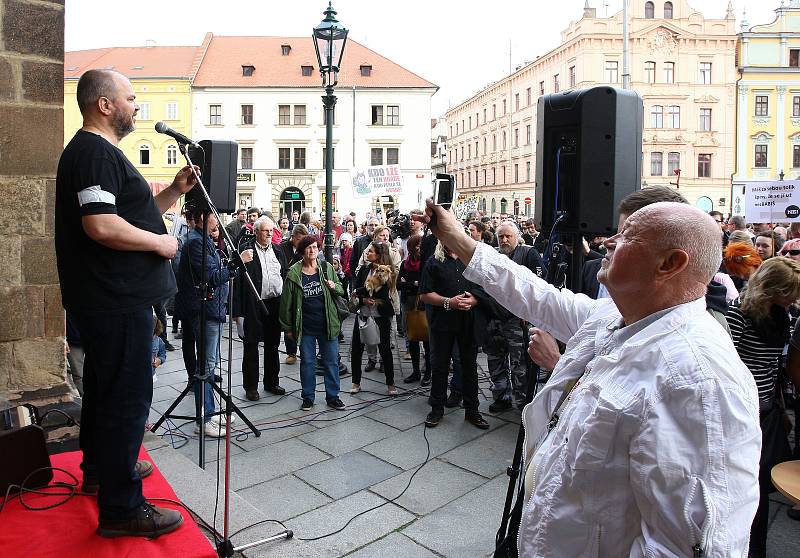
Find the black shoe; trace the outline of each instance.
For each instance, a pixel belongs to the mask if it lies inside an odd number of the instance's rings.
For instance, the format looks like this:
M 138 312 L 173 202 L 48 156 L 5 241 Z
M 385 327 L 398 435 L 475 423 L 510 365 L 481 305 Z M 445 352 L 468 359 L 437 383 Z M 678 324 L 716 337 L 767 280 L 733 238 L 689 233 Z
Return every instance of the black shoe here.
M 135 466 L 135 470 L 139 475 L 141 480 L 152 474 L 154 467 L 152 463 L 146 460 L 137 460 Z M 90 477 L 85 476 L 82 484 L 81 491 L 88 494 L 96 494 L 99 487 L 99 482 L 97 478 L 89 476 Z
M 347 377 L 351 375 L 348 367 L 339 361 L 339 378 L 343 378 Z
M 341 410 L 345 409 L 346 405 L 338 398 L 337 398 L 327 402 L 328 407 L 333 408 L 331 409 Z
M 489 411 L 492 413 L 499 413 L 513 409 L 513 405 L 511 401 L 507 400 L 497 400 L 492 403 L 489 407 Z
M 368 360 L 366 367 L 364 368 L 364 372 L 370 372 L 376 369 L 377 364 L 376 361 L 372 360 Z
M 427 416 L 425 420 L 425 425 L 430 428 L 437 427 L 443 417 L 443 412 L 436 410 L 432 410 Z
M 425 387 L 431 385 L 431 375 L 427 373 L 425 374 L 424 374 L 420 382 L 421 386 Z
M 451 391 L 451 392 L 447 399 L 445 403 L 445 407 L 450 408 L 454 408 L 460 405 L 462 400 L 462 396 L 460 392 Z
M 265 391 L 266 391 L 275 395 L 284 395 L 287 391 L 282 387 L 281 386 L 276 384 L 276 385 L 269 386 L 265 385 L 264 387 Z
M 246 399 L 250 401 L 259 401 L 260 399 L 260 395 L 258 391 L 256 390 L 247 390 L 246 393 Z
M 169 341 L 165 341 L 164 343 L 166 351 L 175 351 L 176 349 Z
M 301 410 L 306 411 L 308 411 L 312 409 L 314 405 L 313 401 L 304 398 L 301 406 Z
M 408 377 L 404 379 L 403 380 L 404 383 L 409 384 L 407 383 L 412 383 L 420 380 L 421 377 L 419 372 L 414 372 Z
M 139 508 L 134 516 L 128 519 L 110 521 L 101 519 L 97 530 L 97 534 L 104 537 L 135 536 L 144 537 L 152 539 L 175 530 L 183 523 L 183 517 L 179 511 L 157 507 L 146 503 Z
M 490 425 L 478 412 L 465 415 L 465 421 L 469 422 L 478 428 L 484 430 L 489 429 Z

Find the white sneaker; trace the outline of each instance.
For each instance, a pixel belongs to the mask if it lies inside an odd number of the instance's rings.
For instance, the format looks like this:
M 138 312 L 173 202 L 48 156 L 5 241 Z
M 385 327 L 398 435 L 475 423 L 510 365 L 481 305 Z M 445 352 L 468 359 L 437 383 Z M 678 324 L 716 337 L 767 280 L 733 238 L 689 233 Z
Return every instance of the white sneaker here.
M 209 437 L 221 438 L 226 436 L 227 430 L 224 424 L 221 424 L 213 419 L 205 423 L 204 428 L 205 435 Z M 195 433 L 199 434 L 200 430 L 200 426 L 195 423 Z

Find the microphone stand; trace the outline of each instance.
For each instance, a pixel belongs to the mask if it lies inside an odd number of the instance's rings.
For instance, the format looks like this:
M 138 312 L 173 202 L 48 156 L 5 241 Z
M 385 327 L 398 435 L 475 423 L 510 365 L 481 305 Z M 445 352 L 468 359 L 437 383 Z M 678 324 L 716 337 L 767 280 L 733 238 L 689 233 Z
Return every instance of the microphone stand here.
M 285 530 L 273 536 L 237 547 L 233 546 L 229 536 L 230 480 L 230 427 L 231 415 L 234 411 L 247 425 L 257 438 L 262 434 L 232 401 L 231 393 L 232 343 L 232 316 L 228 325 L 229 340 L 228 345 L 227 394 L 212 380 L 212 387 L 226 403 L 224 412 L 226 419 L 224 489 L 223 539 L 217 543 L 217 554 L 223 558 L 231 558 L 235 552 L 277 540 L 293 538 L 292 530 Z M 236 263 L 255 297 L 259 302 L 265 315 L 269 313 L 254 284 L 251 277 L 228 232 L 224 227 L 219 227 L 232 260 Z M 190 157 L 185 143 L 178 142 L 179 148 L 186 160 L 196 180 L 195 188 L 199 188 L 209 209 L 221 224 L 220 214 L 213 203 Z M 207 218 L 203 219 L 203 259 L 201 281 L 201 287 L 205 286 L 206 274 L 207 242 Z M 203 328 L 205 320 L 205 307 L 201 302 L 201 329 L 198 337 L 200 341 L 201 365 L 205 368 L 205 332 Z M 192 387 L 187 385 L 179 397 L 153 426 L 153 432 L 166 419 Z M 204 429 L 200 427 L 199 454 L 200 466 L 205 469 L 204 450 Z M 200 413 L 202 421 L 204 412 L 205 370 L 201 376 L 201 404 Z M 229 288 L 228 304 L 232 309 L 233 289 Z M 194 417 L 172 416 L 176 418 L 194 419 Z

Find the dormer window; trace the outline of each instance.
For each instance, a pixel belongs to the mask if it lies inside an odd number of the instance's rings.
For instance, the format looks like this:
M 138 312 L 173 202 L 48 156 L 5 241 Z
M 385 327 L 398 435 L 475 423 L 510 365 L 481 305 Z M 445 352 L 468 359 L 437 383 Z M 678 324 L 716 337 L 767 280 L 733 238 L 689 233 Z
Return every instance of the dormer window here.
M 281 50 L 282 56 L 287 56 L 289 55 L 291 50 L 291 46 L 287 44 L 283 44 L 285 45 L 281 45 Z
M 367 77 L 371 76 L 372 66 L 370 65 L 361 65 L 360 68 L 360 75 L 363 77 Z
M 313 72 L 313 66 L 307 65 L 303 65 L 302 67 L 301 65 L 301 70 L 302 76 L 307 77 L 312 76 Z
M 249 77 L 253 75 L 255 68 L 253 65 L 242 65 L 242 75 L 245 77 Z

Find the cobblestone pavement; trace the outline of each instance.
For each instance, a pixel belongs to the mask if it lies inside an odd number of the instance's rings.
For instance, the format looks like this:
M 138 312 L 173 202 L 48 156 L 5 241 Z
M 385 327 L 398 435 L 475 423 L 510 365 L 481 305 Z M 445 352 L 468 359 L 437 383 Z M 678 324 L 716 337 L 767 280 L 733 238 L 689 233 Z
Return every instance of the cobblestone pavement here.
M 292 530 L 294 537 L 241 550 L 240 556 L 301 557 L 467 557 L 491 555 L 508 485 L 506 469 L 512 462 L 519 421 L 518 410 L 491 416 L 487 409 L 491 400 L 485 354 L 479 356 L 481 410 L 491 427 L 481 431 L 463 420 L 463 409 L 449 409 L 438 428 L 425 430 L 423 423 L 428 410 L 428 389 L 401 381 L 411 373 L 411 362 L 403 359 L 405 340 L 396 336 L 394 355 L 395 377 L 400 396 L 388 397 L 382 372 L 364 373 L 361 393 L 350 396 L 351 377 L 341 379 L 342 399 L 348 407 L 342 412 L 326 408 L 322 378 L 318 376 L 316 404 L 311 412 L 300 411 L 299 364 L 281 366 L 281 384 L 288 392 L 281 398 L 262 391 L 259 402 L 246 401 L 241 384 L 242 346 L 234 330 L 231 366 L 232 400 L 262 433 L 257 438 L 240 419 L 235 422 L 230 449 L 230 533 L 259 522 L 253 527 L 231 537 L 235 548 L 281 532 L 281 527 L 266 520 L 279 520 Z M 198 467 L 198 442 L 191 421 L 169 420 L 146 440 L 146 447 L 181 499 L 204 519 L 222 532 L 222 490 L 215 489 L 224 476 L 224 442 L 207 439 L 205 471 Z M 170 339 L 177 348 L 158 372 L 149 422 L 156 422 L 185 387 L 187 378 L 178 340 Z M 779 494 L 773 497 L 769 557 L 797 556 L 800 524 L 786 517 L 786 501 Z M 227 330 L 222 341 L 221 374 L 227 376 L 229 346 Z M 194 403 L 190 393 L 174 411 L 178 414 L 193 415 Z M 349 340 L 352 326 L 348 322 L 340 353 L 349 368 Z

